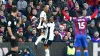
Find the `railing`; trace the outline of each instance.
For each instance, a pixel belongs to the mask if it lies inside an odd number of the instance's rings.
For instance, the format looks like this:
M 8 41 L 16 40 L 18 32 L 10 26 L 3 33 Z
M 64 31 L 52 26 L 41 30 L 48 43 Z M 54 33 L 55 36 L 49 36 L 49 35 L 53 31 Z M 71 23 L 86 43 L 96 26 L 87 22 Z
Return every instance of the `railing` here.
M 66 46 L 67 45 L 63 42 L 53 42 L 50 48 L 50 52 L 51 56 L 64 56 L 64 50 Z M 38 49 L 36 50 L 34 47 L 34 43 L 19 43 L 19 49 L 23 49 L 27 46 L 31 47 L 30 48 L 33 52 L 35 56 L 46 56 L 44 55 L 44 51 L 43 44 L 42 43 L 38 45 Z M 89 52 L 89 56 L 100 56 L 100 51 L 99 53 L 100 49 L 100 44 L 98 43 L 94 43 L 90 42 L 88 48 Z M 0 43 L 0 56 L 4 56 L 4 53 L 5 55 L 10 48 L 10 44 L 8 43 Z M 83 53 L 82 54 L 83 56 Z

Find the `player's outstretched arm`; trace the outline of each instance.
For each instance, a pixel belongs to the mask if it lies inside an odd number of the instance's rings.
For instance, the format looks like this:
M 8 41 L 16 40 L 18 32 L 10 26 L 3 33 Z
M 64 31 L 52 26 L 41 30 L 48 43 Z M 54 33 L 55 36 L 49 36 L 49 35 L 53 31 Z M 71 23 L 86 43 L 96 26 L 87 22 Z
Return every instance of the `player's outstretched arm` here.
M 62 10 L 62 14 L 66 17 L 67 20 L 72 20 L 70 19 L 71 17 L 70 16 L 66 14 L 65 10 Z
M 98 9 L 90 16 L 92 20 L 94 17 L 95 19 L 96 14 L 97 16 L 98 10 Z

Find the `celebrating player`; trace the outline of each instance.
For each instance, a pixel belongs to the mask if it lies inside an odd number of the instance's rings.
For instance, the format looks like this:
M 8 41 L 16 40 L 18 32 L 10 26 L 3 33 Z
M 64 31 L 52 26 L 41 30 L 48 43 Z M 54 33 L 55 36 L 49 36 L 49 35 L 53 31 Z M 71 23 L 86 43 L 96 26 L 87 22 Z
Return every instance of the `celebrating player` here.
M 41 30 L 40 36 L 38 38 L 35 43 L 36 46 L 43 38 L 46 38 L 47 32 L 46 33 L 47 29 L 47 17 L 46 13 L 48 12 L 49 8 L 49 7 L 50 6 L 46 5 L 40 15 L 40 22 L 37 28 Z
M 82 13 L 77 13 L 77 17 L 70 17 L 69 14 L 68 16 L 64 10 L 62 12 L 64 16 L 65 16 L 67 20 L 72 21 L 74 22 L 75 28 L 75 34 L 76 32 L 75 37 L 75 42 L 76 52 L 76 56 L 81 56 L 80 47 L 82 46 L 84 50 L 84 56 L 88 56 L 87 44 L 88 44 L 86 40 L 86 34 L 87 36 L 86 31 L 87 21 L 94 19 L 98 12 L 98 10 L 97 10 L 90 16 L 86 16 L 86 12 L 87 14 L 86 10 L 83 10 L 84 13 L 83 14 L 83 16 L 81 16 Z

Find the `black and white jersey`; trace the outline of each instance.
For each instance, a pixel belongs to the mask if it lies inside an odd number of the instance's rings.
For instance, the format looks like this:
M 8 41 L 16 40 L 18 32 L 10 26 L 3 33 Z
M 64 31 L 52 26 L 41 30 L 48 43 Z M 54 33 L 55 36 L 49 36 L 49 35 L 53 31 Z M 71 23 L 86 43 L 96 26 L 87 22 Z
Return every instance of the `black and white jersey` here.
M 47 24 L 47 31 L 46 32 L 47 34 L 46 37 L 47 35 L 46 39 L 53 41 L 54 39 L 54 35 L 55 23 L 53 21 L 51 24 L 51 22 Z
M 43 23 L 41 18 L 44 18 L 44 20 L 47 20 L 47 17 L 46 12 L 42 11 L 40 14 L 40 21 L 39 26 L 42 26 L 46 24 L 44 21 Z
M 8 17 L 7 23 L 7 27 L 11 27 L 11 29 L 14 35 L 15 34 L 17 33 L 17 25 L 18 21 L 17 18 L 11 15 Z
M 46 29 L 47 31 L 47 23 L 43 22 L 41 18 L 44 18 L 44 20 L 47 20 L 47 17 L 46 12 L 42 11 L 40 14 L 40 21 L 38 27 L 40 27 L 42 33 L 43 31 L 45 35 L 46 34 L 45 31 Z

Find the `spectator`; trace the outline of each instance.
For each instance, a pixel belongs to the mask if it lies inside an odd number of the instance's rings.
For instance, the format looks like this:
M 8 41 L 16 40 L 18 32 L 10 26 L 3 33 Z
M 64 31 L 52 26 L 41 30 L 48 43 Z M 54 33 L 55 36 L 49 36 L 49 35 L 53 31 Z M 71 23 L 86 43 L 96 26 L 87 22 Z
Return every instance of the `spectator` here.
M 34 54 L 31 49 L 27 46 L 28 47 L 24 47 L 26 48 L 21 52 L 21 56 L 34 56 Z
M 0 43 L 2 43 L 3 42 L 4 32 L 5 27 L 4 26 L 0 26 Z
M 91 40 L 91 38 L 88 34 L 87 36 L 87 42 L 90 42 Z
M 24 28 L 20 27 L 17 32 L 18 42 L 24 42 L 24 39 L 23 41 L 24 38 L 23 33 L 23 29 Z
M 99 33 L 100 34 L 100 22 L 98 22 L 97 26 L 97 30 Z M 100 37 L 100 35 L 98 36 Z
M 67 5 L 69 9 L 70 10 L 74 9 L 74 2 L 71 0 L 67 0 Z
M 85 16 L 89 16 L 93 13 L 92 12 L 88 4 L 86 3 L 83 4 L 83 5 L 87 12 L 87 15 Z
M 60 25 L 59 28 L 60 26 L 60 33 L 62 36 L 63 39 L 66 33 L 66 31 L 64 31 L 64 25 Z
M 64 32 L 65 30 L 66 32 L 68 27 L 66 23 L 63 23 L 64 28 Z
M 69 26 L 68 31 L 69 32 L 71 33 L 71 38 L 72 36 L 74 40 L 75 34 L 74 30 L 71 26 L 70 28 Z
M 100 42 L 99 32 L 97 30 L 94 34 L 94 38 L 93 36 L 91 40 L 94 42 Z
M 57 5 L 60 6 L 61 10 L 65 7 L 63 6 L 66 6 L 67 5 L 65 0 L 60 0 Z
M 60 33 L 59 34 L 59 30 L 55 29 L 55 31 L 54 42 L 61 42 L 62 41 L 62 37 Z
M 4 13 L 4 15 L 7 19 L 8 14 L 7 10 L 4 3 L 3 5 L 2 3 L 1 7 Z
M 77 16 L 77 13 L 81 11 L 81 9 L 77 3 L 77 1 L 75 4 L 75 8 L 74 9 L 70 11 L 69 15 L 75 17 Z
M 27 2 L 24 0 L 19 0 L 17 3 L 18 10 L 21 12 L 22 12 L 22 14 L 26 15 L 25 10 L 26 12 Z
M 12 0 L 7 0 L 6 9 L 7 7 L 7 12 L 10 13 L 11 13 L 12 5 Z
M 30 17 L 29 17 L 31 13 L 32 9 L 31 6 L 28 6 L 27 9 L 26 14 L 27 12 L 26 17 L 27 15 L 27 20 L 30 21 Z
M 88 28 L 89 34 L 92 38 L 93 36 L 95 31 L 97 31 L 97 28 L 95 26 L 95 22 L 93 21 L 92 20 L 89 27 Z
M 48 1 L 49 7 L 49 11 L 52 12 L 53 12 L 53 11 L 55 8 L 54 4 L 53 6 L 53 1 L 51 0 Z
M 36 7 L 37 13 L 38 18 L 39 17 L 41 12 L 41 8 L 38 4 Z
M 79 6 L 83 8 L 83 3 L 84 5 L 85 0 L 75 0 L 78 2 Z
M 99 7 L 98 18 L 100 18 L 100 5 Z
M 71 40 L 70 39 L 69 44 L 66 48 L 65 51 L 66 49 L 65 54 L 65 56 L 75 56 L 75 50 L 74 43 L 73 42 L 75 41 Z
M 5 19 L 4 13 L 2 9 L 0 9 L 0 25 L 6 26 L 6 22 L 7 24 L 6 19 L 6 17 Z
M 35 8 L 34 4 L 35 3 L 31 0 L 30 1 L 28 6 L 31 6 L 31 8 Z
M 57 10 L 54 12 L 58 13 L 54 16 L 56 21 L 58 22 L 62 22 L 64 20 L 62 18 L 64 17 L 61 17 L 61 10 L 59 6 L 58 7 L 57 6 L 55 10 Z
M 26 16 L 22 16 L 22 22 L 21 27 L 22 27 L 24 31 L 23 30 L 23 35 L 26 39 L 28 32 L 27 34 L 27 29 L 30 23 L 29 20 L 28 22 Z
M 35 16 L 36 20 L 38 19 L 37 16 L 37 10 L 36 9 L 32 9 L 30 16 L 30 20 L 31 22 L 34 18 Z
M 71 38 L 71 34 L 72 33 L 68 32 L 67 33 L 64 37 L 63 41 L 66 42 L 67 46 L 68 45 L 70 40 L 74 40 L 72 36 Z
M 28 42 L 35 42 L 37 38 L 37 33 L 35 28 L 34 27 L 31 34 L 29 34 L 28 38 Z
M 98 0 L 85 0 L 89 5 L 90 6 L 94 6 L 98 5 Z

